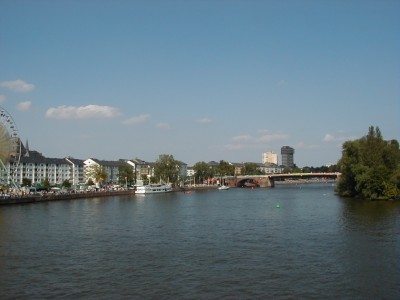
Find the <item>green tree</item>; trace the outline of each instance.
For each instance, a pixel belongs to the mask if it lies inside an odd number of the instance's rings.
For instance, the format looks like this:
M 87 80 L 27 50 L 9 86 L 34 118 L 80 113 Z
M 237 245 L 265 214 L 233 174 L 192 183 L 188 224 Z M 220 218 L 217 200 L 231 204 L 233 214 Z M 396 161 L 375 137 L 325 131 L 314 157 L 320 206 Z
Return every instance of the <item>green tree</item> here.
M 101 184 L 100 185 L 105 182 L 107 178 L 107 174 L 102 166 L 97 164 L 92 164 L 85 169 L 85 174 L 86 178 L 91 179 L 97 183 Z
M 328 172 L 339 172 L 339 168 L 337 164 L 333 164 L 335 165 L 330 165 L 328 168 Z
M 126 183 L 131 186 L 135 179 L 134 177 L 134 173 L 133 168 L 127 165 L 122 165 L 118 167 L 119 173 L 119 182 L 121 185 L 125 185 Z
M 22 186 L 28 186 L 28 187 L 32 185 L 32 180 L 28 178 L 23 178 L 22 181 Z
M 72 185 L 69 180 L 64 180 L 62 184 L 62 187 L 69 188 L 72 186 Z
M 154 169 L 155 177 L 165 182 L 169 182 L 175 184 L 177 183 L 180 171 L 180 162 L 174 159 L 173 155 L 165 154 L 161 154 L 156 162 L 154 166 Z
M 295 165 L 293 166 L 295 167 L 291 168 L 290 172 L 293 173 L 301 173 L 302 171 L 300 168 Z
M 50 183 L 47 177 L 45 179 L 41 181 L 41 187 L 46 190 L 49 190 L 50 188 Z
M 150 177 L 149 177 L 148 181 L 150 181 L 150 183 L 155 184 L 156 184 L 161 180 L 156 178 L 157 177 L 152 176 Z
M 242 175 L 262 175 L 263 173 L 263 172 L 259 170 L 258 165 L 255 163 L 248 162 L 243 164 L 242 173 Z
M 219 164 L 216 169 L 216 176 L 233 176 L 235 172 L 235 167 L 231 164 L 230 163 L 223 160 L 222 159 L 219 163 Z
M 150 180 L 149 180 L 148 176 L 143 174 L 142 176 L 141 174 L 141 180 L 142 180 L 144 185 L 149 184 Z
M 369 129 L 368 134 L 360 139 L 352 141 L 346 141 L 343 145 L 342 156 L 338 163 L 339 169 L 342 174 L 339 180 L 337 188 L 338 193 L 343 196 L 358 197 L 368 199 L 394 199 L 400 197 L 400 153 L 399 144 L 396 140 L 388 141 L 383 140 L 380 130 L 371 126 Z
M 196 183 L 197 182 L 202 182 L 206 179 L 208 178 L 212 178 L 214 174 L 213 175 L 213 170 L 206 162 L 202 161 L 201 162 L 197 162 L 193 167 L 195 174 Z

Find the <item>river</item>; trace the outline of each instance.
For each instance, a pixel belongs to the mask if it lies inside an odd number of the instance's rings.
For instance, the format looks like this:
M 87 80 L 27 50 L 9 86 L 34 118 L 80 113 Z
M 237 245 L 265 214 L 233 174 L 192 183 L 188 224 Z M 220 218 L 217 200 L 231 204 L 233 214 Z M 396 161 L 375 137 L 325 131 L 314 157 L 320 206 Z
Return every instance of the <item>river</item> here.
M 400 203 L 358 201 L 337 197 L 331 184 L 280 185 L 272 189 L 242 189 L 194 191 L 190 194 L 174 193 L 151 195 L 120 196 L 5 206 L 0 207 L 0 299 L 400 299 Z

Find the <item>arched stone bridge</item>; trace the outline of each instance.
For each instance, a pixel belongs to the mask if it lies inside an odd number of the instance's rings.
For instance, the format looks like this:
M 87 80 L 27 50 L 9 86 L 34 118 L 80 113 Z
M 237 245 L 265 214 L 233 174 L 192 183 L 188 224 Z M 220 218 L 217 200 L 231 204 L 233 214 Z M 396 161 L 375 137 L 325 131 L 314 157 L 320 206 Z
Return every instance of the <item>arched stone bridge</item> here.
M 275 187 L 275 181 L 283 181 L 287 179 L 304 179 L 319 178 L 324 179 L 324 178 L 332 180 L 332 179 L 337 180 L 342 173 L 333 172 L 335 173 L 303 173 L 281 174 L 253 175 L 239 176 L 233 176 L 221 177 L 222 184 L 228 185 L 230 187 Z

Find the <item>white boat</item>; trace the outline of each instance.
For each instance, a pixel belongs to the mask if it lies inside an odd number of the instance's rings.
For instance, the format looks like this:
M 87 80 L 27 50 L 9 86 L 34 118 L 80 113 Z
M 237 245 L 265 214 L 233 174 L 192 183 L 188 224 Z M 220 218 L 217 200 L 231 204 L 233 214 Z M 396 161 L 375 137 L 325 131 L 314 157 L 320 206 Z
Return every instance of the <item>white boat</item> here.
M 225 185 L 223 185 L 217 188 L 220 190 L 227 190 L 231 187 Z
M 160 193 L 170 192 L 172 191 L 172 187 L 171 184 L 154 184 L 144 185 L 142 180 L 138 180 L 136 185 L 135 186 L 135 193 L 137 194 L 141 194 Z

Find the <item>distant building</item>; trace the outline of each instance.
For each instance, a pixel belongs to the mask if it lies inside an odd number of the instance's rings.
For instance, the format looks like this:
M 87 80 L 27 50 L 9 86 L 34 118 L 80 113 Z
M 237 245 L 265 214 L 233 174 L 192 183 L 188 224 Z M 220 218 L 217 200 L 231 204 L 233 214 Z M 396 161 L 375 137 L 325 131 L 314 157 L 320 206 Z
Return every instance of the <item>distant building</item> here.
M 122 160 L 116 161 L 110 161 L 100 160 L 93 158 L 89 158 L 83 162 L 84 165 L 85 181 L 88 181 L 90 178 L 93 182 L 98 183 L 96 178 L 92 178 L 89 170 L 94 166 L 99 167 L 103 170 L 106 176 L 106 178 L 104 178 L 106 184 L 107 183 L 114 183 L 114 184 L 119 182 L 119 167 L 123 166 L 127 166 L 129 165 L 126 161 Z
M 245 163 L 229 163 L 234 166 L 234 173 L 235 177 L 237 175 L 241 175 L 242 173 L 243 168 L 244 164 Z
M 270 163 L 267 163 L 263 164 L 257 164 L 258 168 L 256 168 L 266 174 L 279 174 L 283 172 L 283 168 L 282 167 L 277 165 L 278 164 Z
M 281 149 L 282 165 L 285 167 L 292 168 L 294 167 L 294 152 L 295 152 L 294 148 L 292 148 L 288 146 L 282 146 Z
M 193 167 L 194 166 L 188 166 L 187 169 L 186 176 L 189 177 L 193 177 L 195 175 L 195 171 Z
M 134 160 L 129 160 L 125 162 L 132 167 L 135 175 L 136 180 L 141 179 L 144 177 L 148 178 L 148 179 L 155 176 L 155 167 L 156 163 L 152 162 L 148 162 L 138 159 L 132 159 Z M 186 178 L 188 175 L 188 167 L 186 163 L 179 161 L 177 161 L 179 165 L 179 172 L 178 176 L 182 179 Z
M 263 164 L 267 164 L 268 163 L 277 165 L 278 163 L 278 157 L 277 153 L 270 151 L 271 152 L 266 152 L 262 154 L 262 162 Z
M 76 184 L 80 183 L 84 180 L 83 167 L 83 160 L 79 160 L 70 158 L 50 158 L 44 157 L 40 152 L 27 150 L 20 158 L 20 162 L 16 170 L 14 179 L 16 183 L 21 184 L 23 183 L 23 179 L 29 179 L 33 184 L 40 183 L 47 179 L 51 185 L 59 185 L 66 181 Z M 10 164 L 8 164 L 8 168 L 10 168 Z
M 144 177 L 148 178 L 153 177 L 155 173 L 154 170 L 154 163 L 144 161 L 136 158 L 137 159 L 129 160 L 126 162 L 131 166 L 132 166 L 134 174 L 136 180 L 140 180 Z
M 177 161 L 179 162 L 179 175 L 180 179 L 181 179 L 185 180 L 187 176 L 188 170 L 188 165 L 185 163 L 181 161 Z
M 80 159 L 76 159 L 71 157 L 66 157 L 65 159 L 70 165 L 70 175 L 68 179 L 70 183 L 74 186 L 81 184 L 85 182 L 84 169 L 84 161 Z

